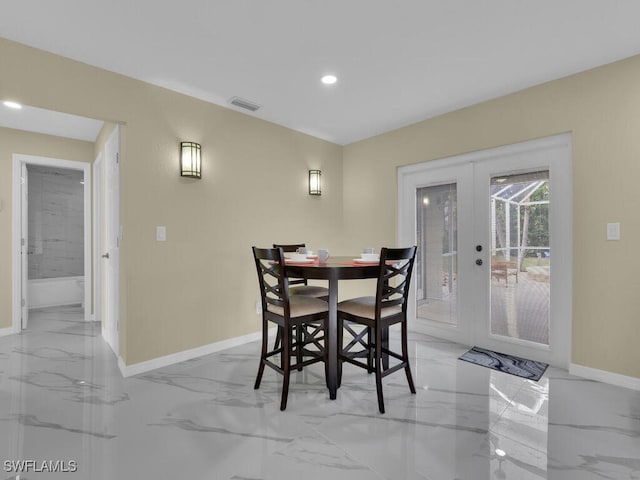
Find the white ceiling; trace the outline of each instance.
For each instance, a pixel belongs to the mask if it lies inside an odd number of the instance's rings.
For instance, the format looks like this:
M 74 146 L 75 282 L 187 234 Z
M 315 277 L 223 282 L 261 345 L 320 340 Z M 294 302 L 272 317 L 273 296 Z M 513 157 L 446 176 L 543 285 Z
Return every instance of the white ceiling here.
M 71 138 L 86 141 L 95 142 L 100 131 L 103 125 L 102 121 L 87 118 L 38 108 L 29 106 L 25 106 L 17 111 L 0 104 L 0 127 L 4 127 L 35 132 L 45 134 Z
M 165 87 L 234 109 L 227 101 L 235 95 L 263 106 L 253 116 L 341 144 L 346 144 L 449 111 L 640 53 L 640 0 L 323 0 L 187 0 L 175 1 L 143 0 L 25 0 L 3 3 L 0 19 L 0 36 Z M 328 72 L 338 75 L 338 83 L 330 87 L 320 84 L 320 76 Z

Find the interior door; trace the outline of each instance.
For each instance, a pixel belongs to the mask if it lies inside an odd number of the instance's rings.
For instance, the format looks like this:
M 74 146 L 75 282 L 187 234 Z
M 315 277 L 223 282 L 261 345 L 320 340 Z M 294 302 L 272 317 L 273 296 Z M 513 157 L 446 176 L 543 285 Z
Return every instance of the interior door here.
M 28 177 L 27 162 L 21 162 L 21 206 L 20 210 L 21 214 L 21 238 L 20 247 L 21 257 L 21 329 L 27 329 L 29 317 L 28 286 L 28 238 Z
M 415 274 L 411 319 L 413 328 L 435 336 L 467 345 L 473 345 L 566 367 L 569 361 L 571 310 L 571 207 L 570 136 L 563 135 L 404 168 L 399 170 L 399 240 L 401 244 L 416 243 L 419 248 Z
M 93 169 L 93 250 L 95 253 L 93 257 L 93 265 L 94 285 L 93 298 L 94 320 L 102 323 L 103 317 L 102 313 L 103 305 L 103 282 L 104 276 L 102 255 L 104 252 L 103 241 L 104 209 L 103 158 L 103 154 L 100 153 L 94 163 Z
M 105 234 L 104 253 L 102 254 L 103 268 L 106 277 L 104 282 L 105 292 L 104 312 L 102 328 L 103 336 L 117 356 L 119 352 L 119 257 L 121 236 L 120 231 L 119 198 L 120 161 L 119 146 L 119 128 L 117 126 L 105 144 Z

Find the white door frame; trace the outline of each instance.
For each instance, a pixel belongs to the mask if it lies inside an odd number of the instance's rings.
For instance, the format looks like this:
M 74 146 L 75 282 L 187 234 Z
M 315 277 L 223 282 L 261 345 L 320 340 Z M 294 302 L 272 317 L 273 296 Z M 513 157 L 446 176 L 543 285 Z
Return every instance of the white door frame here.
M 27 164 L 23 162 L 20 166 L 20 201 L 22 206 L 20 214 L 20 218 L 21 238 L 20 242 L 21 264 L 21 279 L 20 283 L 21 291 L 21 307 L 20 311 L 21 325 L 21 329 L 25 329 L 28 327 L 29 311 L 28 267 L 28 240 L 29 236 L 28 219 L 28 173 Z
M 22 200 L 22 171 L 23 165 L 39 165 L 83 171 L 84 182 L 84 268 L 85 284 L 84 301 L 85 307 L 84 320 L 90 321 L 92 308 L 91 301 L 92 282 L 91 249 L 91 163 L 22 154 L 13 154 L 12 207 L 12 280 L 13 288 L 12 311 L 12 330 L 17 333 L 22 330 L 22 279 L 27 277 L 28 273 L 23 271 L 21 258 L 22 226 L 23 213 L 28 207 Z
M 452 167 L 468 164 L 480 164 L 484 160 L 494 160 L 531 154 L 548 150 L 561 151 L 563 160 L 546 166 L 550 171 L 550 188 L 554 212 L 550 226 L 551 238 L 563 238 L 563 242 L 555 242 L 553 247 L 554 267 L 551 295 L 552 306 L 556 321 L 552 323 L 550 335 L 550 348 L 544 347 L 550 352 L 546 357 L 551 365 L 569 368 L 571 349 L 572 287 L 572 223 L 571 134 L 563 134 L 490 149 L 398 168 L 398 245 L 416 244 L 416 188 L 423 186 L 417 178 L 420 174 L 442 171 Z M 429 331 L 429 333 L 456 341 L 462 341 L 455 337 L 455 328 L 444 324 Z M 415 306 L 416 282 L 413 282 L 412 295 L 408 312 L 410 325 L 415 322 L 416 316 Z M 471 252 L 474 244 L 462 246 L 461 242 L 477 241 L 475 229 L 472 239 L 459 239 L 459 251 L 464 248 Z M 507 342 L 501 351 L 518 355 L 510 350 L 511 346 Z M 465 314 L 465 305 L 458 304 L 460 316 Z M 538 360 L 536 351 L 531 351 L 530 358 Z M 514 344 L 513 350 L 527 347 Z M 513 170 L 518 171 L 518 165 L 514 162 Z M 555 301 L 563 298 L 567 301 Z M 490 250 L 485 247 L 485 253 Z
M 103 153 L 100 152 L 93 164 L 93 263 L 94 273 L 93 278 L 94 282 L 93 295 L 93 321 L 102 322 L 103 296 L 103 282 L 102 255 L 103 249 L 104 201 L 103 164 Z

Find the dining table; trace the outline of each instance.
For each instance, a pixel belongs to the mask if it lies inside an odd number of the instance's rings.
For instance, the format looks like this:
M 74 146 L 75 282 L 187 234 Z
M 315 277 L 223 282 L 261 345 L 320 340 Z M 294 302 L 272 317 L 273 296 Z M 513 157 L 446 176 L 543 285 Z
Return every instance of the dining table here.
M 328 301 L 328 322 L 325 334 L 325 347 L 327 351 L 326 383 L 329 391 L 330 399 L 336 399 L 338 387 L 337 307 L 338 301 L 338 286 L 340 280 L 352 280 L 377 278 L 379 273 L 379 261 L 367 262 L 352 256 L 329 257 L 326 262 L 320 262 L 317 258 L 312 258 L 302 261 L 286 260 L 284 272 L 288 278 L 302 278 L 310 280 L 324 280 L 328 281 L 329 296 Z

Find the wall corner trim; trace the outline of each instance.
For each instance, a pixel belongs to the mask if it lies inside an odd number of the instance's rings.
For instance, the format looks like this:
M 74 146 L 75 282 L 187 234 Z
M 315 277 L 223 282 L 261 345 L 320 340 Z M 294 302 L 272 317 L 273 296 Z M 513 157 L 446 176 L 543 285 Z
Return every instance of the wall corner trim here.
M 164 367 L 213 353 L 214 353 L 261 339 L 261 332 L 255 332 L 246 335 L 232 338 L 209 344 L 142 362 L 129 365 L 126 365 L 121 356 L 118 356 L 118 366 L 123 377 L 130 377 L 156 369 Z M 256 361 L 259 356 L 258 350 L 256 350 Z
M 598 381 L 612 385 L 630 389 L 640 391 L 640 378 L 632 377 L 580 365 L 571 363 L 569 367 L 569 373 L 576 376 Z

